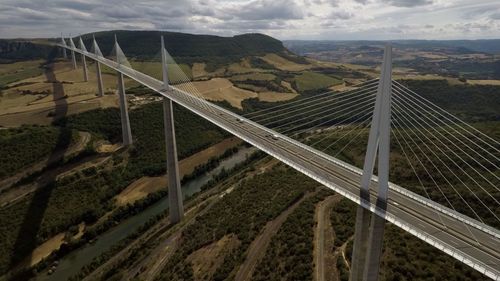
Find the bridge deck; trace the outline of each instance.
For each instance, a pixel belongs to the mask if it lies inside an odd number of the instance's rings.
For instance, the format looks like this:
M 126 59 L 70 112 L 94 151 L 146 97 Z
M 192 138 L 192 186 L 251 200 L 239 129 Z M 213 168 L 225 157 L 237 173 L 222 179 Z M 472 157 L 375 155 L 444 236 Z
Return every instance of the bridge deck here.
M 351 166 L 323 153 L 237 115 L 216 105 L 212 104 L 172 86 L 169 91 L 162 91 L 162 82 L 144 74 L 102 57 L 98 57 L 91 53 L 77 49 L 74 50 L 120 72 L 143 85 L 172 100 L 200 116 L 282 161 L 300 172 L 310 177 L 377 214 L 394 224 L 495 280 L 500 280 L 500 231 L 464 216 L 392 184 L 388 196 L 389 200 L 386 212 L 378 209 L 372 202 L 376 202 L 376 193 L 377 186 L 376 177 L 372 179 L 371 202 L 361 202 L 359 198 L 359 187 L 361 179 L 361 170 Z M 272 134 L 280 135 L 278 139 L 273 139 Z M 71 48 L 59 45 L 60 47 Z

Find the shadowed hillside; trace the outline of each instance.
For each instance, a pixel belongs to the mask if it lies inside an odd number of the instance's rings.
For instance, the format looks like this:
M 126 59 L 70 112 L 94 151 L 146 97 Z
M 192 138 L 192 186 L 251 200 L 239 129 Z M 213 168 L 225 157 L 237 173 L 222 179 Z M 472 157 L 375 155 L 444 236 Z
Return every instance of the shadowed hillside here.
M 157 58 L 160 50 L 160 35 L 164 36 L 167 49 L 171 55 L 183 62 L 201 61 L 199 58 L 217 60 L 222 62 L 235 61 L 247 56 L 258 55 L 263 55 L 267 53 L 283 53 L 287 52 L 281 41 L 262 34 L 246 34 L 229 37 L 224 37 L 209 35 L 198 35 L 174 32 L 152 31 L 132 31 L 118 30 L 116 31 L 106 31 L 94 33 L 96 39 L 102 52 L 105 56 L 111 53 L 113 46 L 115 33 L 119 41 L 120 45 L 127 57 L 133 57 L 141 60 L 145 60 Z M 50 46 L 22 39 L 10 39 L 8 40 L 0 40 L 0 60 L 8 61 L 27 60 L 42 58 L 46 58 Z M 89 51 L 91 46 L 92 34 L 86 34 L 81 36 Z M 59 42 L 59 38 L 50 40 Z M 75 36 L 74 43 L 78 42 Z

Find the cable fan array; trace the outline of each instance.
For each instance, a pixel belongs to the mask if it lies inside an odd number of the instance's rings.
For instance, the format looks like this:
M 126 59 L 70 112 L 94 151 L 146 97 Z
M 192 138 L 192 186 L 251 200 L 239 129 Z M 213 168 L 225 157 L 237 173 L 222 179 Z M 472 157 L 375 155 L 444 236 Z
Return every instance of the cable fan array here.
M 427 99 L 410 90 L 398 81 L 393 81 L 392 92 L 392 128 L 391 132 L 394 149 L 402 154 L 414 176 L 424 195 L 430 199 L 469 216 L 489 225 L 498 227 L 500 223 L 500 187 L 500 143 L 484 134 Z

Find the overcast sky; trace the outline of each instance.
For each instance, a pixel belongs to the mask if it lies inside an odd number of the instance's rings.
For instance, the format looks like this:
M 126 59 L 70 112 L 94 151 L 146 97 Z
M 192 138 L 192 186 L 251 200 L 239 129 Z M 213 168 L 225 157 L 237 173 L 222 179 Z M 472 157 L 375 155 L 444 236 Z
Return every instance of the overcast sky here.
M 260 32 L 282 39 L 325 39 L 329 40 L 350 39 L 459 39 L 500 38 L 500 0 L 216 0 L 0 0 L 0 37 L 5 38 L 32 37 L 57 37 L 60 33 L 76 35 L 95 31 L 117 29 L 150 30 L 163 30 L 228 36 L 247 32 Z

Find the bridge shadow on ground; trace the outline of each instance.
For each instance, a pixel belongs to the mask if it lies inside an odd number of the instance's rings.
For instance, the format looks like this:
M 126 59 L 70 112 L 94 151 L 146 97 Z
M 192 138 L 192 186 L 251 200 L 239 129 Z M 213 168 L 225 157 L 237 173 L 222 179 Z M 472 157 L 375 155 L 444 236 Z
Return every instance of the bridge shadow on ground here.
M 47 180 L 35 182 L 37 186 L 25 215 L 17 236 L 10 262 L 10 268 L 13 268 L 24 261 L 31 261 L 32 257 L 32 252 L 38 244 L 39 234 L 43 220 L 54 186 L 54 181 L 57 177 L 57 173 L 52 173 Z M 55 58 L 58 50 L 54 50 L 49 56 L 46 64 L 44 73 L 48 83 L 52 83 L 53 99 L 55 106 L 55 110 L 49 115 L 55 120 L 67 115 L 68 111 L 68 106 L 62 82 L 57 80 L 55 72 Z M 47 163 L 52 163 L 57 162 L 64 153 L 68 150 L 70 142 L 67 135 L 61 130 L 58 137 L 55 148 L 50 155 Z M 24 280 L 32 274 L 29 272 L 18 272 L 16 277 L 12 277 L 16 280 Z

